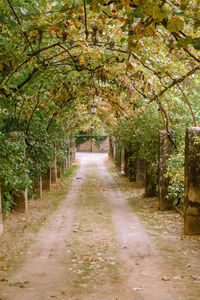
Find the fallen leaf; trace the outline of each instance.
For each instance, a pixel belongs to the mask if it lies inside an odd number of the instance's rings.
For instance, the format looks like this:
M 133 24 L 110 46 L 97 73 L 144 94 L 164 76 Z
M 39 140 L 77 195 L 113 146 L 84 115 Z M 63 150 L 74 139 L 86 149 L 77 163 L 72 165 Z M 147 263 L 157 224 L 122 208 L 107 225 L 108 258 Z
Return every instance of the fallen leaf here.
M 162 279 L 164 281 L 170 281 L 170 278 L 166 276 L 163 276 Z
M 143 289 L 140 287 L 136 287 L 132 289 L 135 291 L 139 291 Z

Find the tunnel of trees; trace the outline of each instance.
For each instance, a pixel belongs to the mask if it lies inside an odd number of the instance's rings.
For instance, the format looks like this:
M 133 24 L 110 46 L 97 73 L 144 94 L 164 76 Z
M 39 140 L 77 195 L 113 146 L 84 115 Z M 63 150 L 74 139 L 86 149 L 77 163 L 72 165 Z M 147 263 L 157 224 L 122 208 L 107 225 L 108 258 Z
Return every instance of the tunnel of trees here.
M 157 185 L 157 173 L 159 158 L 159 131 L 165 133 L 168 141 L 174 150 L 167 162 L 165 177 L 168 181 L 167 196 L 171 203 L 183 211 L 184 201 L 184 190 L 185 134 L 187 126 L 197 128 L 200 121 L 199 86 L 200 64 L 199 0 L 57 0 L 0 0 L 0 180 L 2 187 L 2 205 L 4 214 L 8 213 L 14 205 L 13 192 L 28 189 L 30 195 L 34 193 L 35 182 L 46 173 L 52 162 L 56 144 L 57 164 L 61 166 L 71 151 L 73 138 L 81 132 L 90 132 L 92 125 L 95 136 L 110 135 L 111 154 L 119 165 L 125 160 L 124 170 L 134 181 L 136 174 L 136 160 L 144 161 L 147 179 L 154 173 L 154 183 L 150 182 L 147 192 L 153 184 Z M 199 149 L 198 129 L 192 145 Z M 196 166 L 197 186 L 199 186 L 199 170 Z M 90 114 L 95 106 L 97 114 Z M 195 166 L 200 163 L 197 155 Z M 198 200 L 194 203 L 199 210 Z

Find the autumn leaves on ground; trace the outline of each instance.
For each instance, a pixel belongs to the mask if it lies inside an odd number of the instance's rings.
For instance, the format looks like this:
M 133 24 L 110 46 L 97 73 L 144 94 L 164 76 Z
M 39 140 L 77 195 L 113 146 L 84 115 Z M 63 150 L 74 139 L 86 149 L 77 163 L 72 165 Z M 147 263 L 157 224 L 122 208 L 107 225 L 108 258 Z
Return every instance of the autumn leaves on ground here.
M 198 238 L 187 238 L 182 235 L 182 217 L 174 212 L 160 212 L 157 208 L 157 199 L 143 198 L 143 189 L 138 189 L 124 177 L 118 177 L 116 168 L 107 159 L 105 154 L 78 154 L 77 165 L 72 166 L 72 174 L 67 174 L 59 183 L 55 185 L 53 190 L 45 195 L 43 199 L 30 202 L 30 211 L 26 214 L 14 214 L 5 221 L 5 231 L 1 239 L 0 274 L 0 299 L 6 300 L 23 299 L 29 300 L 56 299 L 65 299 L 69 300 L 82 299 L 153 299 L 200 299 L 200 290 L 199 255 L 198 251 L 200 242 Z

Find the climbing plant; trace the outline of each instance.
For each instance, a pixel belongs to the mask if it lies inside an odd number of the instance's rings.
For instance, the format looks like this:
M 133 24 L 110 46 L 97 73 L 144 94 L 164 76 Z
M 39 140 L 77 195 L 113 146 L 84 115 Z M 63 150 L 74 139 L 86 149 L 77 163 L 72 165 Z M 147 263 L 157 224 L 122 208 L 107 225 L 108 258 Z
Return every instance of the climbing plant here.
M 53 0 L 0 0 L 0 132 L 9 140 L 9 134 L 14 131 L 21 134 L 26 152 L 24 160 L 27 177 L 27 185 L 36 177 L 43 173 L 50 164 L 54 146 L 58 144 L 61 157 L 68 149 L 61 143 L 75 135 L 92 122 L 103 125 L 109 133 L 114 135 L 130 149 L 133 162 L 135 158 L 135 147 L 139 145 L 141 150 L 139 154 L 149 162 L 155 161 L 157 153 L 157 130 L 166 128 L 178 151 L 182 145 L 183 133 L 188 125 L 198 126 L 200 120 L 199 109 L 199 73 L 200 67 L 199 0 L 99 0 Z M 91 116 L 91 107 L 95 103 L 97 110 L 96 116 Z

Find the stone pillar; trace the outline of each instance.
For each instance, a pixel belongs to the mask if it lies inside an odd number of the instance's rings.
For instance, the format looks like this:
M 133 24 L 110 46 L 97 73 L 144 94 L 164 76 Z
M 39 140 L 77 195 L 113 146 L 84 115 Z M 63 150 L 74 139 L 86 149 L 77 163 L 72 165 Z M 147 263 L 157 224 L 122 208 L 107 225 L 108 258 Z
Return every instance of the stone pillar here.
M 42 187 L 43 191 L 50 190 L 51 190 L 51 168 L 48 168 L 47 172 L 42 177 Z
M 145 183 L 146 171 L 146 163 L 145 161 L 138 158 L 137 157 L 136 164 L 136 183 L 137 187 L 144 187 Z
M 184 223 L 184 233 L 188 235 L 195 235 L 200 234 L 200 127 L 189 127 L 186 132 L 185 155 L 185 191 L 184 200 L 185 204 Z M 198 136 L 199 141 L 196 140 Z
M 42 177 L 40 177 L 40 178 L 36 180 L 34 188 L 36 196 L 37 199 L 41 199 L 42 197 Z
M 66 171 L 66 162 L 64 160 L 63 164 L 64 174 Z
M 125 150 L 124 157 L 124 169 L 125 175 L 130 177 L 129 162 L 129 150 L 128 152 L 126 148 Z
M 156 196 L 156 192 L 157 178 L 157 171 L 155 166 L 153 165 L 150 166 L 149 163 L 146 169 L 146 173 L 145 188 L 145 196 L 148 197 L 152 197 Z
M 28 208 L 28 192 L 26 188 L 25 190 L 13 191 L 12 192 L 13 200 L 15 204 L 12 209 L 18 212 L 27 212 Z M 17 135 L 16 135 L 12 133 L 11 137 L 14 141 L 18 135 L 20 133 L 16 133 Z M 25 160 L 26 153 L 25 146 L 24 148 L 24 152 L 23 156 Z
M 136 159 L 135 161 L 131 160 L 130 159 L 129 166 L 129 175 L 130 173 L 129 177 L 130 176 L 129 178 L 131 182 L 136 181 Z
M 18 212 L 27 212 L 28 208 L 28 204 L 27 195 L 28 195 L 27 188 L 26 190 L 12 191 L 12 194 L 15 205 L 13 206 L 13 210 L 17 211 Z
M 123 145 L 122 144 L 121 151 L 121 173 L 124 174 L 125 172 L 125 149 Z
M 109 138 L 109 151 L 108 155 L 109 159 L 113 159 L 114 155 L 112 154 L 114 154 L 113 143 L 113 139 L 110 135 Z
M 3 232 L 3 227 L 2 212 L 2 204 L 1 189 L 1 183 L 0 185 L 0 236 Z
M 56 156 L 56 146 L 55 149 L 54 156 L 52 160 L 51 173 L 51 183 L 56 183 L 57 181 L 57 171 Z
M 70 141 L 71 155 L 72 161 L 74 161 L 76 157 L 76 148 L 75 141 L 73 140 Z
M 57 167 L 57 178 L 60 178 L 61 176 L 61 167 Z
M 70 153 L 67 158 L 68 160 L 68 168 L 72 167 L 71 166 L 71 158 Z
M 61 177 L 65 172 L 64 162 L 60 168 L 61 170 Z
M 113 153 L 114 163 L 116 161 L 117 157 L 117 142 L 115 139 L 114 141 L 113 145 L 114 143 L 114 149 L 113 147 L 114 151 Z
M 65 163 L 65 170 L 69 169 L 68 168 L 68 161 L 66 156 Z
M 112 140 L 113 156 L 113 160 L 115 161 L 116 153 L 116 141 L 114 137 Z
M 167 167 L 166 165 L 167 161 L 172 154 L 174 149 L 174 146 L 170 140 L 168 136 L 168 134 L 166 130 L 160 130 L 159 133 L 159 206 L 160 210 L 171 209 L 173 208 L 173 201 L 167 197 L 168 193 L 168 191 L 169 179 L 165 177 L 166 171 L 167 171 Z

